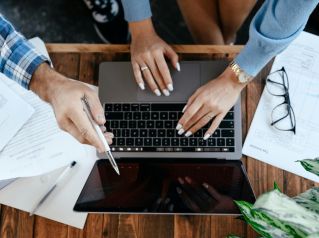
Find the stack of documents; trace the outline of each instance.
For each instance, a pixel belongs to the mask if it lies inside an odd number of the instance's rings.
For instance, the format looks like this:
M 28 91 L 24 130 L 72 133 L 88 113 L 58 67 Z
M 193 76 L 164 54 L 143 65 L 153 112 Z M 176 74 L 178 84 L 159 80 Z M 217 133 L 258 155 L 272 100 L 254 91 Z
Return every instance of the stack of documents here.
M 277 56 L 272 67 L 272 72 L 280 69 L 284 66 L 288 75 L 289 83 L 289 92 L 291 103 L 295 113 L 296 121 L 296 135 L 291 132 L 280 131 L 271 126 L 271 113 L 273 109 L 278 103 L 278 99 L 269 93 L 267 89 L 265 88 L 259 103 L 245 142 L 243 149 L 243 154 L 249 156 L 314 181 L 319 183 L 319 177 L 305 171 L 301 164 L 295 161 L 310 158 L 314 158 L 319 156 L 319 62 L 319 37 L 305 32 L 303 32 L 287 49 Z

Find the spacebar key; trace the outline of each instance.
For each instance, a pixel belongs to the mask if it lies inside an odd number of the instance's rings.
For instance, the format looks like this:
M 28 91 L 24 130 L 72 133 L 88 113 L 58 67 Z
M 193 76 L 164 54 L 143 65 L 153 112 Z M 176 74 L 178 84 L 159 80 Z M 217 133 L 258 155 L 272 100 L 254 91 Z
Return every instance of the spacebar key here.
M 106 113 L 106 119 L 109 120 L 122 120 L 123 118 L 123 113 L 121 112 L 108 112 L 110 113 Z

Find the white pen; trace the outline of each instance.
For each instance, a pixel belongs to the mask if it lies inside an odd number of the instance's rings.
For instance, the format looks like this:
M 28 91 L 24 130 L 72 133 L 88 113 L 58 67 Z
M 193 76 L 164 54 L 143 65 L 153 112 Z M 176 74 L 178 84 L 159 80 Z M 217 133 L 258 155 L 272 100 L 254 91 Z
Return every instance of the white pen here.
M 105 151 L 106 155 L 115 171 L 116 171 L 119 176 L 120 174 L 119 170 L 111 151 L 111 150 L 101 129 L 99 125 L 96 124 L 92 116 L 91 110 L 87 100 L 84 96 L 81 100 L 82 100 L 83 104 L 83 108 L 89 119 L 99 138 L 102 142 L 105 148 Z
M 54 185 L 52 185 L 41 199 L 32 210 L 30 213 L 30 216 L 33 216 L 34 214 L 39 208 L 46 200 L 54 190 L 58 187 L 60 183 L 69 173 L 72 168 L 76 165 L 76 161 L 72 161 L 72 162 L 61 174 L 57 179 Z

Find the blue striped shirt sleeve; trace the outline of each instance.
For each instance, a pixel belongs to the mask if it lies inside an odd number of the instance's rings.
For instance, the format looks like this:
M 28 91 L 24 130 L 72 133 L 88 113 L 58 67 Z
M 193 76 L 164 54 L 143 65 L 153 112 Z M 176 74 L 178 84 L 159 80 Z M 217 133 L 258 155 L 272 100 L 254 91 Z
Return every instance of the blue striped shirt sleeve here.
M 34 48 L 21 34 L 17 32 L 11 24 L 0 15 L 0 72 L 4 74 L 9 78 L 15 81 L 25 88 L 29 89 L 29 84 L 33 74 L 40 64 L 44 62 L 48 62 L 49 64 L 49 59 L 37 52 Z

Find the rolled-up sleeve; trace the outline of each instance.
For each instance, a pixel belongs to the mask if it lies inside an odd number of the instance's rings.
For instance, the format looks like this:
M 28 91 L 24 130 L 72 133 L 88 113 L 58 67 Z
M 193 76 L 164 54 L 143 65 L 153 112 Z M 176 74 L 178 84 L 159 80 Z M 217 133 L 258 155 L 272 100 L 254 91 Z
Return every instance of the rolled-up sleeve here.
M 33 74 L 40 64 L 44 62 L 48 62 L 49 64 L 49 59 L 37 52 L 34 48 L 21 34 L 17 32 L 11 24 L 0 15 L 0 72 L 4 74 L 11 79 L 15 81 L 25 88 L 29 88 L 29 84 Z
M 249 34 L 249 39 L 246 45 L 240 53 L 235 59 L 235 62 L 250 75 L 256 76 L 261 69 L 275 56 L 286 48 L 300 33 L 304 28 L 312 11 L 314 10 L 319 1 L 317 0 L 266 0 L 251 22 Z
M 144 20 L 151 17 L 152 15 L 151 11 L 150 4 L 149 0 L 122 0 L 123 8 L 124 8 L 125 18 L 128 22 L 132 22 Z

